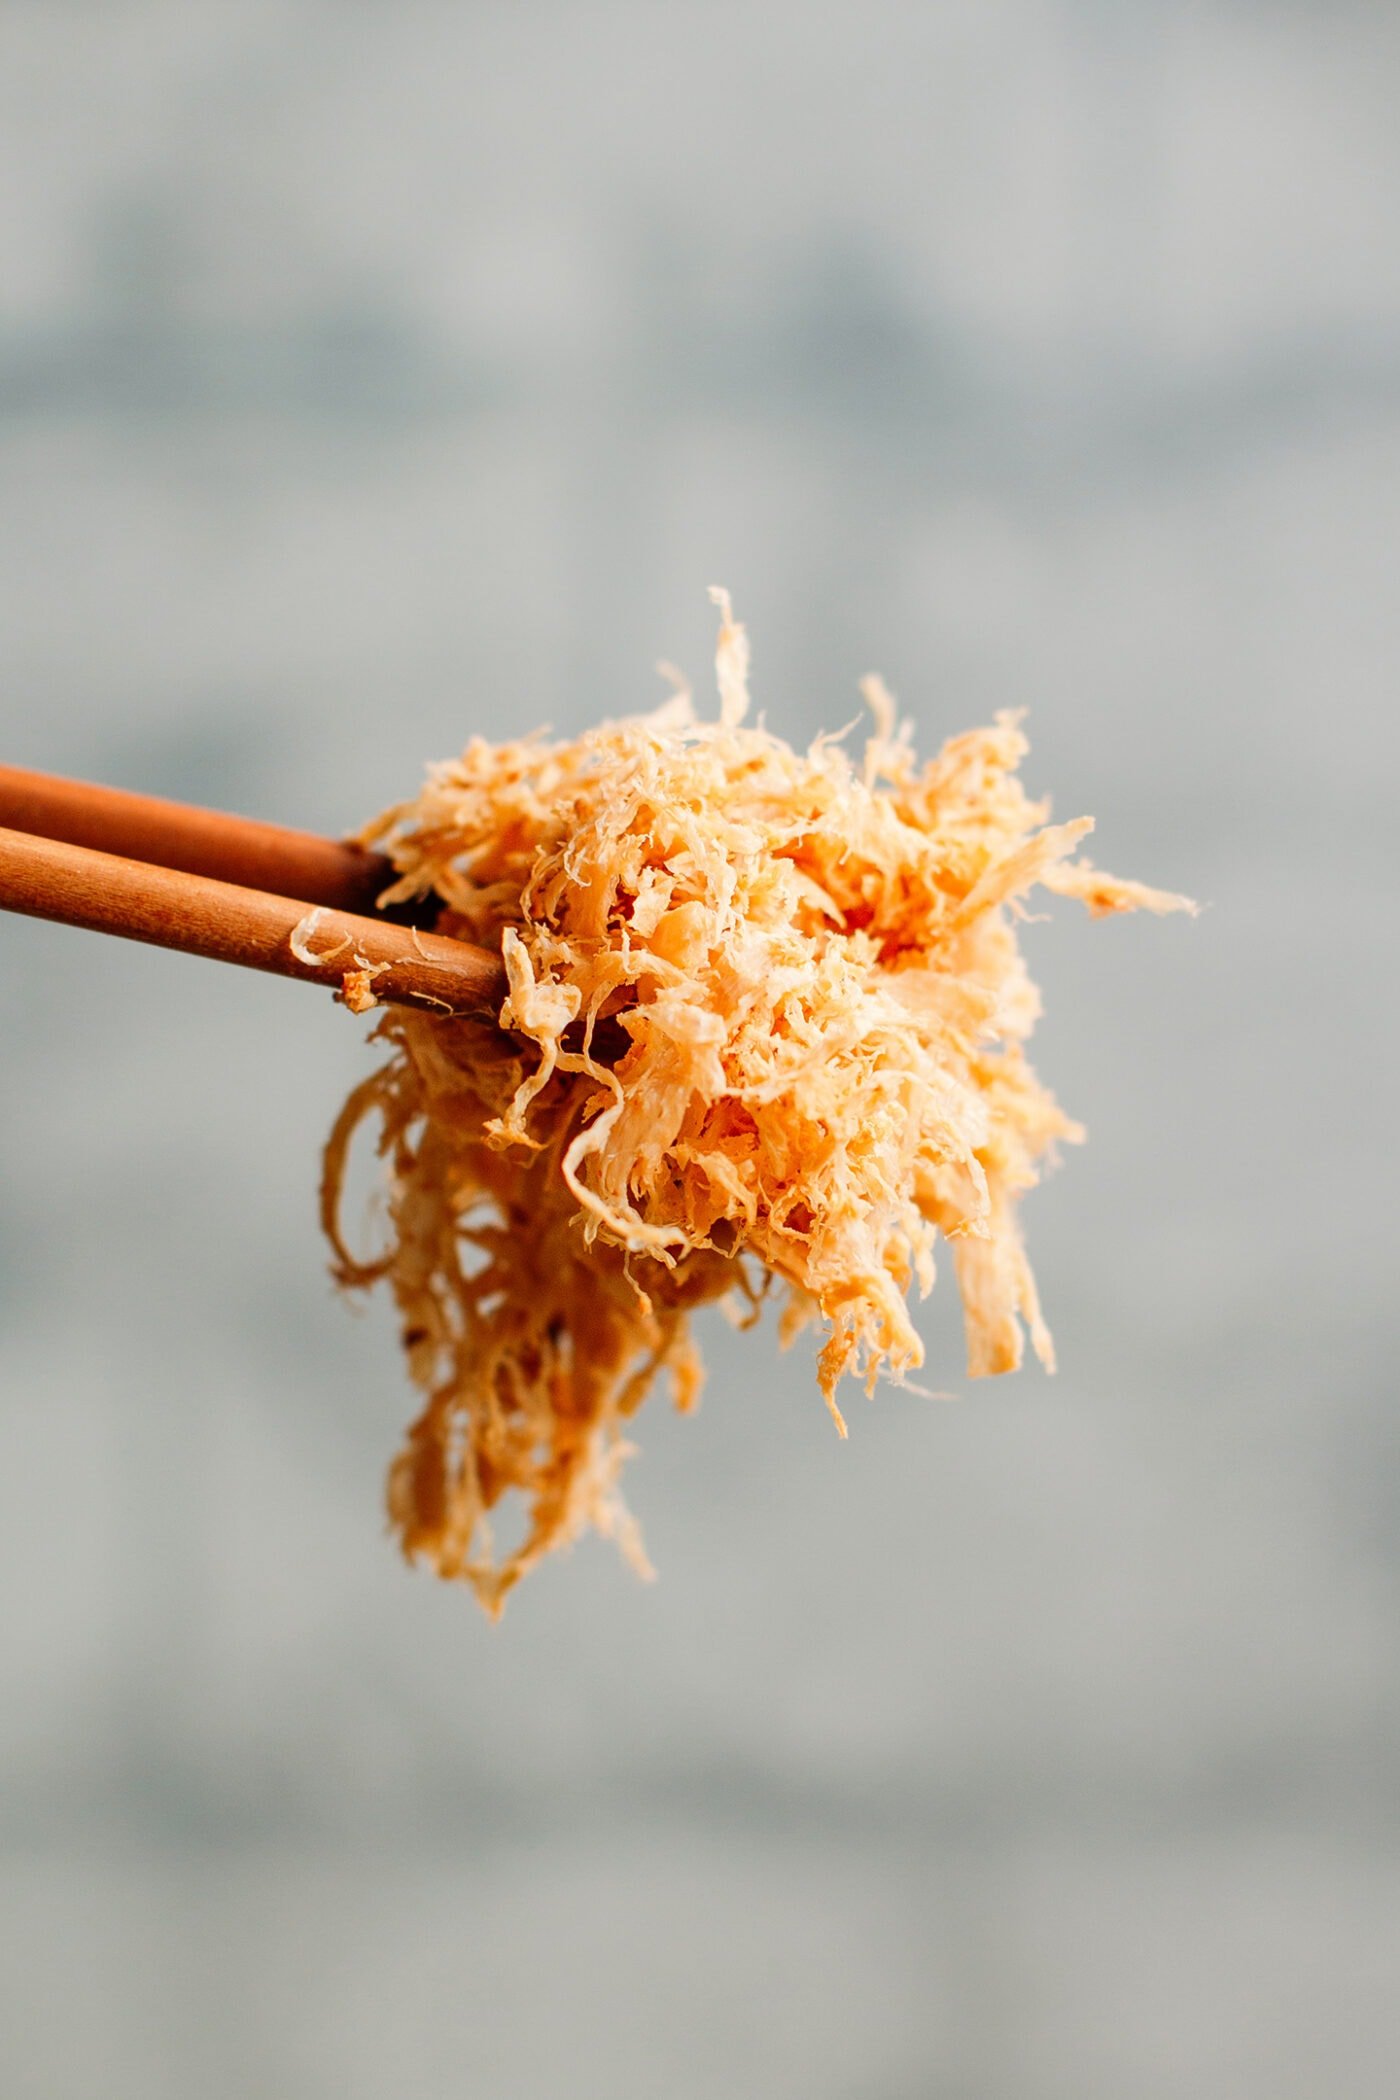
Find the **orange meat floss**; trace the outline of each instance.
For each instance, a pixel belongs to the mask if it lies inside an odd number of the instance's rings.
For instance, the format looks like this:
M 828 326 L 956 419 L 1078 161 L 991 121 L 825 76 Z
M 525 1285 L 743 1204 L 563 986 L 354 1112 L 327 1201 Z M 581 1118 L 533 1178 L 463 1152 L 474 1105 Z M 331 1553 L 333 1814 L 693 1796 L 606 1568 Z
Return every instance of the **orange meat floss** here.
M 424 1403 L 388 1476 L 389 1515 L 407 1556 L 468 1584 L 491 1615 L 539 1558 L 594 1525 L 647 1573 L 640 1536 L 618 1493 L 629 1421 L 663 1373 L 680 1409 L 693 1407 L 702 1378 L 689 1315 L 714 1300 L 746 1324 L 775 1293 L 784 1342 L 813 1322 L 824 1332 L 817 1379 L 841 1434 L 840 1381 L 907 1383 L 924 1358 L 908 1299 L 933 1287 L 937 1244 L 945 1240 L 962 1299 L 971 1375 L 1015 1369 L 1027 1334 L 1042 1364 L 1054 1359 L 1019 1227 L 1018 1205 L 1057 1142 L 1082 1136 L 1033 1073 L 1024 1050 L 1040 1007 L 1016 938 L 1025 895 L 1036 885 L 1102 913 L 1192 909 L 1187 899 L 1099 873 L 1077 852 L 1092 820 L 1053 824 L 1016 775 L 1027 746 L 1014 714 L 951 740 L 922 766 L 881 682 L 861 687 L 875 726 L 859 758 L 830 736 L 799 752 L 748 718 L 748 646 L 719 590 L 718 719 L 699 720 L 684 689 L 652 713 L 603 725 L 572 741 L 473 741 L 361 834 L 400 871 L 383 902 L 437 897 L 437 930 L 502 952 L 509 990 L 497 1021 L 385 1008 L 372 1034 L 388 1059 L 350 1094 L 327 1144 L 322 1199 L 337 1280 L 355 1290 L 387 1282 L 397 1302 L 410 1372 Z M 390 1183 L 386 1247 L 369 1260 L 350 1253 L 338 1219 L 349 1146 L 363 1124 L 373 1124 Z M 524 1537 L 498 1550 L 491 1516 L 521 1497 Z

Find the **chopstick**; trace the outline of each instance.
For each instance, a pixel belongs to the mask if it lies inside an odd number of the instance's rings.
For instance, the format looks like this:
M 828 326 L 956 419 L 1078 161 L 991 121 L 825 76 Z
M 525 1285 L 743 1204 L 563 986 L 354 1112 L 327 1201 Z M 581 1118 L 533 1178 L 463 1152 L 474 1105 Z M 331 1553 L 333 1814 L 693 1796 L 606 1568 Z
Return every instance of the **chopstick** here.
M 340 908 L 336 900 L 384 884 L 390 865 L 356 847 L 227 815 L 0 768 L 0 814 L 60 828 L 56 837 L 0 826 L 0 908 L 332 987 L 357 1009 L 380 1000 L 457 1013 L 494 1013 L 504 994 L 501 958 L 470 944 Z M 298 893 L 292 895 L 191 870 L 188 862 L 298 876 Z M 126 845 L 124 854 L 101 850 L 62 834 L 78 831 Z M 170 866 L 155 857 L 164 851 L 180 857 Z
M 215 879 L 350 912 L 368 913 L 397 874 L 389 860 L 350 841 L 332 839 L 228 813 L 0 764 L 0 827 Z M 394 915 L 410 916 L 403 906 Z

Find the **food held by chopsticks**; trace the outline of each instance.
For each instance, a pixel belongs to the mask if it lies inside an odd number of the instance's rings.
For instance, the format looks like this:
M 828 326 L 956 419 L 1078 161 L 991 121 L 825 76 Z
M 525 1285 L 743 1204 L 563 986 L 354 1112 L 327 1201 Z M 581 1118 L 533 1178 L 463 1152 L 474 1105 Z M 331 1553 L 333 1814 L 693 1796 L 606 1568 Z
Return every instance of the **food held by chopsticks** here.
M 681 1408 L 693 1406 L 702 1378 L 688 1316 L 715 1299 L 746 1324 L 775 1290 L 784 1341 L 812 1322 L 824 1332 L 817 1380 L 843 1435 L 836 1397 L 842 1378 L 909 1380 L 924 1358 L 906 1299 L 933 1286 L 936 1242 L 946 1239 L 962 1299 L 970 1373 L 1006 1372 L 1021 1362 L 1024 1329 L 1047 1368 L 1052 1357 L 1016 1209 L 1056 1142 L 1082 1134 L 1031 1072 L 1024 1048 L 1040 1004 L 1016 942 L 1020 900 L 1035 884 L 1104 912 L 1191 910 L 1188 900 L 1103 874 L 1075 854 L 1091 820 L 1052 825 L 1015 776 L 1026 746 L 1013 715 L 953 740 L 921 767 L 879 681 L 864 686 L 875 729 L 859 757 L 828 737 L 799 754 L 763 727 L 747 726 L 747 641 L 720 592 L 719 720 L 699 721 L 682 691 L 651 715 L 607 724 L 573 741 L 473 742 L 363 832 L 401 877 L 382 902 L 438 897 L 437 933 L 504 954 L 508 991 L 498 1020 L 386 1008 L 375 1032 L 389 1059 L 351 1093 L 327 1145 L 322 1208 L 340 1282 L 355 1288 L 390 1282 L 411 1370 L 426 1402 L 389 1474 L 389 1511 L 407 1556 L 469 1583 L 489 1613 L 544 1554 L 594 1525 L 648 1565 L 618 1490 L 627 1423 L 663 1371 Z M 338 1220 L 348 1149 L 368 1120 L 390 1172 L 390 1241 L 367 1260 L 349 1251 Z M 525 1538 L 498 1551 L 491 1518 L 511 1496 L 525 1498 Z

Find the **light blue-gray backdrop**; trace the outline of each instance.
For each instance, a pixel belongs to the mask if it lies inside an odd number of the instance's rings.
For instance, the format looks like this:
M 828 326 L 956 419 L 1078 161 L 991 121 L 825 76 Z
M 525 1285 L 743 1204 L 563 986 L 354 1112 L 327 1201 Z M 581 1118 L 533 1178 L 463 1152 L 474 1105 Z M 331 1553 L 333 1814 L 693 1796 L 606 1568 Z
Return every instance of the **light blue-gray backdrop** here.
M 1090 924 L 1066 908 L 1029 938 L 1050 999 L 1039 1062 L 1092 1136 L 1026 1210 L 1063 1369 L 966 1390 L 950 1282 L 927 1308 L 932 1378 L 957 1405 L 883 1392 L 836 1442 L 800 1349 L 705 1327 L 714 1378 L 698 1419 L 649 1408 L 628 1485 L 662 1578 L 645 1588 L 596 1540 L 532 1578 L 501 1628 L 397 1560 L 381 1534 L 380 1475 L 409 1404 L 386 1307 L 355 1318 L 329 1289 L 312 1205 L 321 1133 L 365 1061 L 364 1026 L 308 991 L 20 921 L 0 922 L 0 1862 L 0 2087 L 9 2100 L 421 2100 L 446 2094 L 522 2100 L 1308 2100 L 1394 2091 L 1400 1976 L 1400 1495 L 1392 1291 L 1395 679 L 1400 666 L 1400 17 L 1392 6 L 1038 0 L 953 4 L 80 5 L 12 0 L 0 10 L 0 691 L 4 757 L 336 831 L 359 821 L 465 739 L 649 705 L 660 654 L 707 678 L 716 579 L 752 626 L 758 700 L 794 739 L 851 716 L 857 676 L 878 665 L 932 742 L 1010 703 L 1031 709 L 1032 781 L 1098 818 L 1104 863 L 1207 899 L 1200 922 Z

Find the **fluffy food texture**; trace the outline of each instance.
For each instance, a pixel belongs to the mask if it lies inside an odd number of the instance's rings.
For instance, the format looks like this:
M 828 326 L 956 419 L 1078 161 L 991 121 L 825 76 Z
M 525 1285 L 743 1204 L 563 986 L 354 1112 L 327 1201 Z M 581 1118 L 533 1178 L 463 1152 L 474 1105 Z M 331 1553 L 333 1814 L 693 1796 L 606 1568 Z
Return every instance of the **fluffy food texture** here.
M 833 737 L 800 754 L 761 726 L 747 726 L 747 642 L 720 591 L 719 720 L 698 721 L 683 689 L 654 713 L 602 726 L 572 741 L 473 742 L 361 835 L 389 854 L 402 877 L 385 899 L 440 898 L 439 930 L 503 952 L 509 993 L 494 1023 L 388 1008 L 374 1031 L 390 1057 L 346 1102 L 327 1147 L 322 1208 L 343 1285 L 392 1285 L 412 1377 L 426 1400 L 388 1477 L 389 1514 L 407 1555 L 469 1585 L 492 1615 L 528 1568 L 590 1524 L 615 1538 L 643 1572 L 647 1562 L 617 1489 L 627 1423 L 663 1371 L 684 1410 L 702 1383 L 688 1315 L 713 1299 L 747 1323 L 776 1285 L 784 1341 L 813 1320 L 825 1329 L 817 1379 L 843 1435 L 835 1393 L 845 1375 L 906 1382 L 924 1356 L 906 1299 L 933 1286 L 936 1241 L 947 1240 L 963 1303 L 971 1375 L 1015 1369 L 1026 1331 L 1047 1368 L 1053 1353 L 1020 1235 L 1016 1206 L 1056 1142 L 1082 1135 L 1035 1078 L 1023 1050 L 1040 1006 L 1016 942 L 1021 897 L 1034 885 L 1080 899 L 1094 913 L 1189 908 L 1187 900 L 1104 875 L 1073 855 L 1091 820 L 1052 825 L 1015 776 L 1026 745 L 1013 715 L 953 740 L 921 768 L 878 680 L 863 687 L 876 726 L 858 761 Z M 390 1181 L 387 1249 L 367 1262 L 348 1252 L 337 1218 L 349 1144 L 365 1119 L 375 1119 Z M 497 1547 L 491 1517 L 513 1495 L 524 1537 Z

